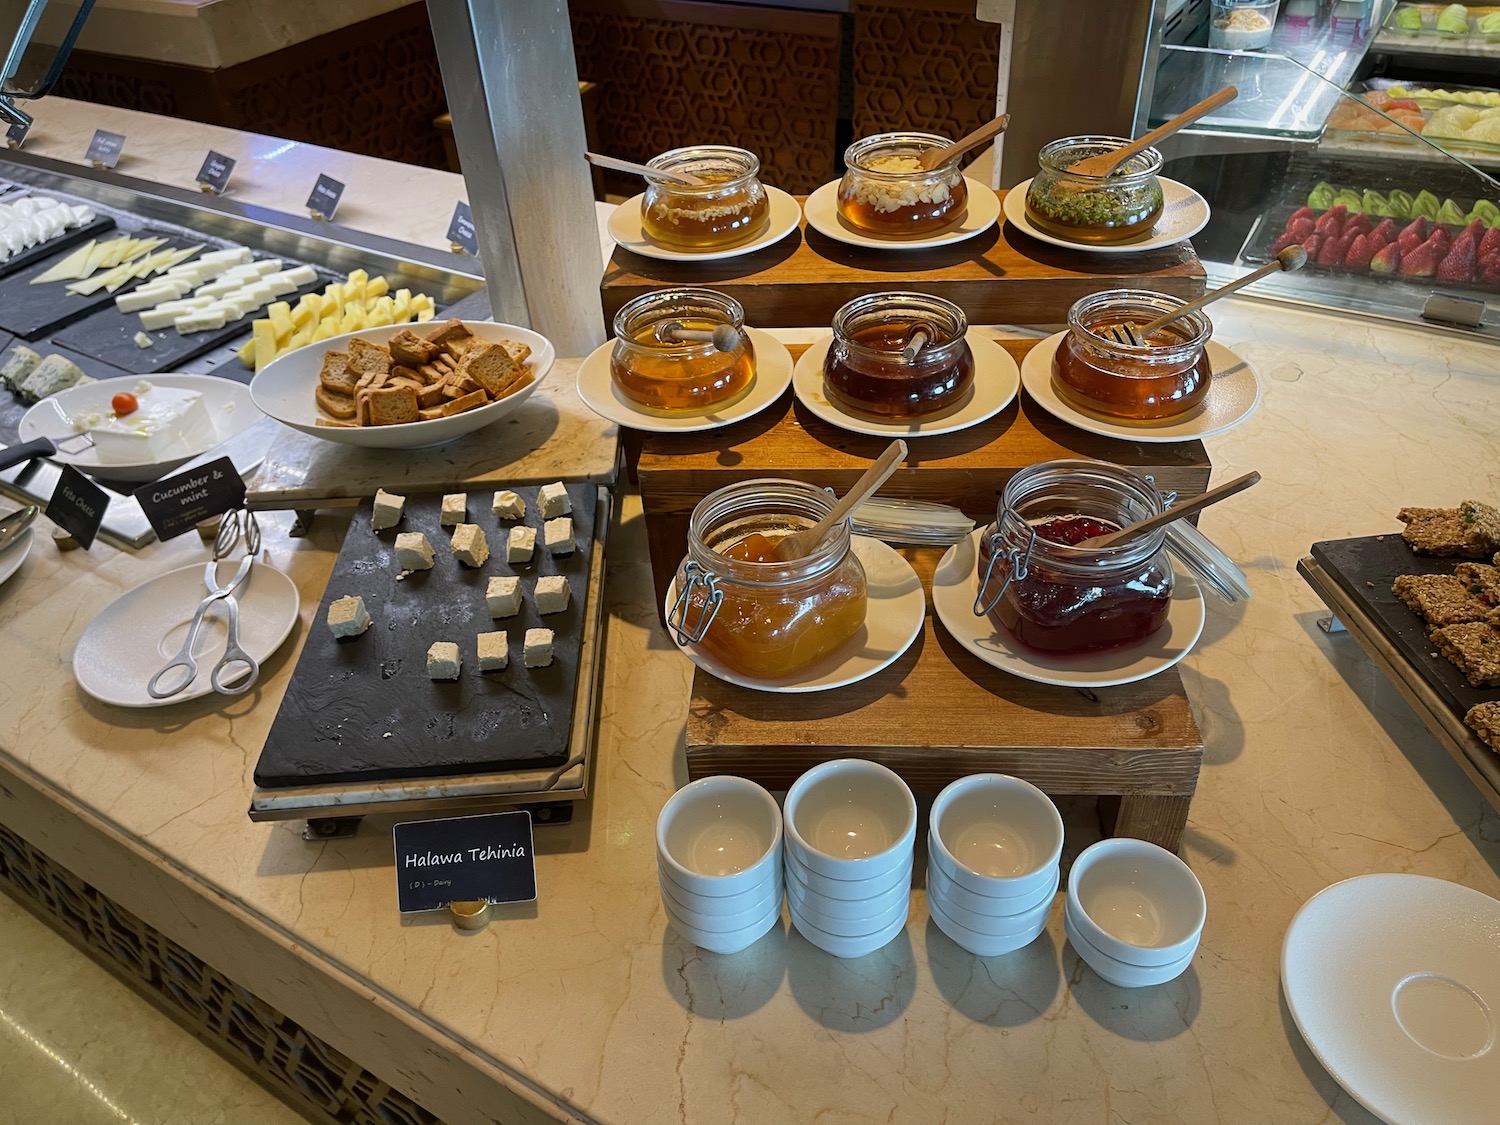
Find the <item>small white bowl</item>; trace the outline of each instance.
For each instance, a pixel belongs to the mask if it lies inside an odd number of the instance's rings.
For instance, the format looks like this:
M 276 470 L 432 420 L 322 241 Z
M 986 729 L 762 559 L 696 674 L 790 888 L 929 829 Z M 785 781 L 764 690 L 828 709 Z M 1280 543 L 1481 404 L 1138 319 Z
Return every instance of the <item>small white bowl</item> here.
M 828 933 L 840 936 L 859 937 L 884 929 L 899 917 L 906 917 L 910 909 L 909 895 L 862 914 L 844 917 L 822 910 L 824 903 L 838 900 L 825 900 L 789 882 L 786 894 L 789 910 L 794 910 L 813 925 Z
M 863 937 L 849 937 L 831 934 L 818 927 L 792 907 L 788 909 L 793 925 L 809 942 L 828 953 L 844 959 L 858 958 L 881 949 L 897 937 L 903 930 L 906 924 L 906 915 L 897 919 L 884 929 Z
M 1190 965 L 1196 950 L 1196 941 L 1185 956 L 1164 965 L 1148 966 L 1130 964 L 1112 957 L 1093 946 L 1079 931 L 1079 926 L 1071 908 L 1065 907 L 1064 918 L 1065 933 L 1075 952 L 1101 978 L 1114 985 L 1127 988 L 1146 987 L 1162 984 L 1179 977 Z
M 934 923 L 952 940 L 962 948 L 976 956 L 989 957 L 1001 956 L 1018 950 L 1033 942 L 1045 930 L 1047 918 L 1045 913 L 1027 928 L 1017 933 L 996 936 L 977 932 L 961 925 L 944 913 L 941 904 L 928 900 L 928 912 Z
M 702 895 L 685 888 L 672 877 L 672 873 L 665 863 L 658 859 L 658 880 L 664 883 L 675 899 L 691 910 L 712 914 L 726 914 L 744 910 L 759 902 L 773 891 L 779 891 L 782 884 L 780 870 L 768 870 L 761 879 L 752 886 L 730 895 Z
M 861 759 L 841 759 L 822 763 L 803 774 L 788 791 L 785 802 L 786 837 L 799 849 L 798 856 L 809 869 L 832 878 L 857 879 L 874 877 L 898 867 L 912 854 L 917 817 L 915 799 L 904 781 L 889 768 Z
M 739 930 L 727 932 L 711 932 L 692 926 L 680 918 L 664 903 L 664 911 L 673 928 L 684 938 L 700 948 L 716 953 L 729 954 L 738 952 L 748 947 L 772 929 L 780 919 L 780 903 L 760 920 Z
M 688 783 L 669 798 L 659 814 L 656 829 L 657 858 L 673 881 L 691 892 L 711 897 L 727 896 L 758 886 L 765 880 L 768 870 L 781 865 L 782 816 L 772 795 L 755 783 L 735 776 L 715 776 Z
M 909 902 L 911 891 L 910 878 L 894 883 L 888 890 L 862 899 L 835 898 L 822 894 L 806 880 L 790 863 L 787 868 L 784 885 L 789 898 L 795 895 L 799 900 L 811 902 L 819 913 L 831 918 L 848 919 L 867 918 L 879 914 L 900 902 Z
M 696 909 L 694 905 L 680 900 L 674 890 L 675 885 L 663 877 L 658 882 L 664 906 L 670 909 L 675 917 L 696 928 L 711 932 L 730 932 L 755 924 L 774 906 L 779 906 L 783 890 L 778 886 L 769 888 L 750 906 L 733 911 L 721 910 L 716 907 L 706 910 Z M 726 899 L 698 899 L 700 903 L 722 904 Z
M 789 838 L 784 841 L 785 868 L 788 879 L 794 875 L 809 889 L 827 898 L 856 902 L 860 902 L 889 893 L 894 889 L 910 890 L 914 856 L 908 854 L 904 862 L 887 872 L 865 879 L 834 879 L 811 870 L 801 856 L 800 850 Z
M 1197 945 L 1206 917 L 1206 900 L 1199 880 L 1181 859 L 1157 845 L 1131 838 L 1114 838 L 1098 842 L 1082 852 L 1072 864 L 1066 898 L 1082 936 L 1095 948 L 1118 961 L 1141 966 L 1164 966 L 1178 961 Z
M 930 815 L 929 849 L 955 883 L 979 895 L 1012 897 L 1031 893 L 1048 881 L 1059 860 L 1063 842 L 1063 825 L 1056 805 L 1037 787 L 1020 779 L 1001 774 L 974 774 L 951 783 L 935 798 Z
M 1026 894 L 1012 897 L 994 897 L 979 895 L 955 883 L 941 865 L 933 852 L 929 850 L 928 879 L 928 894 L 936 887 L 947 901 L 963 907 L 978 914 L 999 917 L 1011 916 L 1026 912 L 1055 895 L 1060 882 L 1060 869 L 1054 869 L 1054 877 L 1045 884 Z
M 998 916 L 973 911 L 948 896 L 945 891 L 953 885 L 932 880 L 930 870 L 927 897 L 929 906 L 936 903 L 948 917 L 960 925 L 977 933 L 997 937 L 1020 933 L 1032 928 L 1038 920 L 1044 922 L 1051 912 L 1054 896 L 1060 881 L 1060 874 L 1051 884 L 1050 893 L 1026 910 L 1014 914 Z

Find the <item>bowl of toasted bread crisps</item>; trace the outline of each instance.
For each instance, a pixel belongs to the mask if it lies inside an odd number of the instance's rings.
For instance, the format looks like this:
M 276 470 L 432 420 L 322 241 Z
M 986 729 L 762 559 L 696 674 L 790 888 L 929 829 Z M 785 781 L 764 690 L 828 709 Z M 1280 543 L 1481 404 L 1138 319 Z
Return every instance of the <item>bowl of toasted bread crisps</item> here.
M 529 397 L 554 362 L 555 350 L 548 339 L 527 329 L 502 323 L 452 320 L 376 327 L 334 337 L 287 353 L 260 370 L 250 385 L 252 399 L 261 411 L 287 425 L 326 440 L 365 447 L 413 449 L 439 445 L 493 423 L 514 411 Z

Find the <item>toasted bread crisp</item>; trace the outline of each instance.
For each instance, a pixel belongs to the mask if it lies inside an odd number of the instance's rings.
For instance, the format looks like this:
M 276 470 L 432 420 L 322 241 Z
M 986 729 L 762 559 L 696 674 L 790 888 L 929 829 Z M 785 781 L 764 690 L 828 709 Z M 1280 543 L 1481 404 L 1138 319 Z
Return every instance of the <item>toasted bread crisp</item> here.
M 326 387 L 321 385 L 315 389 L 315 398 L 319 407 L 335 419 L 344 420 L 353 420 L 356 415 L 356 406 L 354 397 L 350 394 L 341 394 L 332 392 Z
M 445 417 L 457 414 L 486 405 L 489 400 L 483 390 L 477 390 L 473 392 L 451 400 L 439 408 Z
M 1401 600 L 1433 626 L 1440 626 L 1486 620 L 1492 608 L 1471 594 L 1463 582 L 1455 576 L 1436 574 L 1432 575 L 1404 575 L 1396 578 L 1392 590 Z
M 1438 650 L 1459 668 L 1473 687 L 1489 687 L 1500 686 L 1500 627 L 1479 621 L 1446 626 L 1432 630 L 1430 635 Z
M 358 375 L 350 371 L 348 366 L 350 357 L 348 353 L 340 350 L 332 350 L 324 354 L 320 377 L 321 386 L 336 394 L 353 395 L 358 381 Z
M 359 375 L 378 374 L 383 375 L 388 374 L 391 368 L 391 355 L 387 350 L 358 337 L 353 337 L 348 344 L 350 369 Z
M 1490 701 L 1473 706 L 1465 716 L 1465 723 L 1478 734 L 1481 740 L 1500 753 L 1500 701 Z
M 1489 505 L 1466 499 L 1455 509 L 1403 508 L 1396 517 L 1406 525 L 1401 535 L 1417 554 L 1479 558 L 1488 557 L 1500 549 L 1500 511 Z
M 404 329 L 393 336 L 387 342 L 393 363 L 418 368 L 432 361 L 441 350 L 440 345 L 420 337 L 409 329 Z
M 420 417 L 415 389 L 406 386 L 368 390 L 361 393 L 361 401 L 367 404 L 369 425 L 391 425 L 419 421 Z
M 498 398 L 504 395 L 509 387 L 527 371 L 524 365 L 516 361 L 505 347 L 499 344 L 489 344 L 471 348 L 466 355 L 462 368 L 465 375 L 492 397 Z
M 526 343 L 503 338 L 500 343 L 518 363 L 524 363 L 533 350 L 530 345 Z
M 343 420 L 320 418 L 315 419 L 315 424 L 320 427 L 337 428 L 359 428 L 359 423 L 351 420 L 347 421 Z
M 1467 563 L 1458 564 L 1454 576 L 1464 584 L 1470 594 L 1490 606 L 1500 606 L 1500 567 L 1483 563 Z
M 471 331 L 459 319 L 450 319 L 427 334 L 427 341 L 439 346 L 454 356 L 462 356 L 477 339 Z

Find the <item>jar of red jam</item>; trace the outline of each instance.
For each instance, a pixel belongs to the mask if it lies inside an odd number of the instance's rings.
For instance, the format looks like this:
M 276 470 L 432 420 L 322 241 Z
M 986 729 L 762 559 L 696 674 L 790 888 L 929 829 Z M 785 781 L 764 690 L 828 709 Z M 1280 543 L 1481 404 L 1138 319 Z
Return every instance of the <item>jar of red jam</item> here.
M 835 313 L 832 324 L 834 336 L 824 359 L 825 390 L 835 403 L 854 412 L 890 418 L 911 418 L 934 414 L 961 402 L 969 394 L 974 382 L 974 358 L 965 337 L 969 325 L 961 308 L 947 300 L 922 293 L 871 293 L 848 302 Z M 914 337 L 920 330 L 925 341 L 918 344 Z
M 1052 655 L 1089 652 L 1133 644 L 1150 636 L 1166 623 L 1175 573 L 1164 546 L 1167 532 L 1159 527 L 1113 547 L 1083 546 L 1083 541 L 1162 512 L 1175 500 L 1175 493 L 1161 494 L 1150 479 L 1109 463 L 1063 459 L 1022 468 L 1006 483 L 994 523 L 980 536 L 979 590 L 974 609 L 1025 648 Z
M 1078 300 L 1068 311 L 1068 329 L 1053 358 L 1054 383 L 1060 396 L 1077 408 L 1129 421 L 1150 421 L 1182 415 L 1196 407 L 1208 392 L 1213 373 L 1204 347 L 1212 334 L 1212 322 L 1200 311 L 1186 313 L 1142 338 L 1138 332 L 1126 332 L 1187 304 L 1181 298 L 1144 290 L 1106 290 Z

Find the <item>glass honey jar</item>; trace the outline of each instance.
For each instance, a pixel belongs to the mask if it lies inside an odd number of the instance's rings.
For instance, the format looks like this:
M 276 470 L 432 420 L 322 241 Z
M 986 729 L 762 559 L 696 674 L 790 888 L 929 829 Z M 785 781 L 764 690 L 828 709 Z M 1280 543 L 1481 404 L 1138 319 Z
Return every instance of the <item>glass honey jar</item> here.
M 966 339 L 967 321 L 962 309 L 948 300 L 918 293 L 876 293 L 854 299 L 836 311 L 832 325 L 834 337 L 824 358 L 825 391 L 835 403 L 854 412 L 889 418 L 915 418 L 935 414 L 964 400 L 974 384 L 974 358 Z M 917 331 L 925 333 L 926 342 L 913 348 Z
M 776 679 L 801 673 L 846 643 L 864 628 L 868 597 L 865 571 L 851 548 L 850 521 L 843 521 L 808 555 L 784 562 L 775 558 L 775 545 L 783 536 L 810 528 L 831 510 L 837 499 L 827 491 L 799 481 L 754 478 L 712 492 L 697 505 L 690 520 L 688 552 L 676 576 L 676 596 L 667 623 L 681 643 L 694 645 L 736 674 L 755 679 Z
M 1142 338 L 1134 328 L 1182 307 L 1188 302 L 1173 296 L 1142 290 L 1107 290 L 1078 300 L 1068 311 L 1068 329 L 1053 358 L 1054 385 L 1062 398 L 1080 409 L 1128 421 L 1153 421 L 1182 415 L 1199 405 L 1208 391 L 1213 377 L 1205 346 L 1212 333 L 1212 322 L 1200 311 L 1187 313 Z M 1121 342 L 1117 336 L 1133 339 L 1138 343 Z
M 1072 166 L 1089 157 L 1105 155 L 1132 143 L 1129 139 L 1106 136 L 1073 136 L 1048 143 L 1038 154 L 1039 169 L 1028 186 L 1025 202 L 1026 218 L 1043 230 L 1071 241 L 1105 243 L 1129 238 L 1151 230 L 1163 210 L 1164 198 L 1159 176 L 1163 161 L 1161 153 L 1151 147 L 1129 158 L 1109 176 L 1091 176 L 1070 171 Z
M 674 149 L 652 158 L 646 165 L 653 169 L 690 175 L 705 181 L 699 187 L 647 176 L 647 187 L 642 200 L 642 227 L 651 238 L 666 246 L 687 250 L 716 250 L 739 245 L 759 235 L 768 225 L 770 216 L 769 199 L 759 177 L 760 161 L 753 153 L 736 147 L 704 145 Z
M 874 135 L 855 142 L 844 152 L 846 171 L 839 184 L 836 205 L 838 215 L 852 227 L 872 235 L 894 237 L 925 236 L 949 226 L 965 212 L 968 192 L 957 158 L 932 170 L 923 169 L 918 158 L 927 150 L 949 146 L 953 142 L 939 135 L 919 132 L 894 132 Z
M 744 312 L 741 304 L 727 296 L 708 289 L 677 288 L 656 291 L 631 300 L 618 311 L 613 322 L 615 341 L 610 360 L 611 380 L 620 394 L 642 407 L 670 414 L 689 414 L 719 408 L 746 393 L 754 383 L 756 364 L 754 350 L 744 326 Z M 711 342 L 675 342 L 667 337 L 673 324 L 689 330 L 710 331 L 728 324 L 737 332 L 738 344 L 726 352 Z

